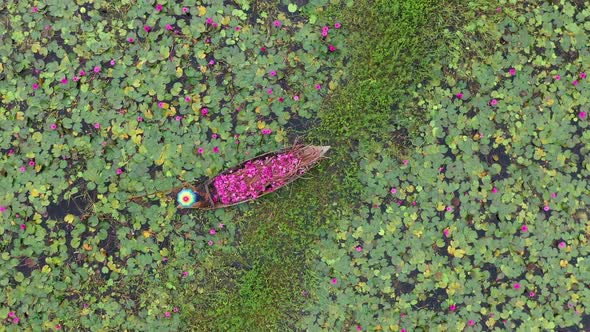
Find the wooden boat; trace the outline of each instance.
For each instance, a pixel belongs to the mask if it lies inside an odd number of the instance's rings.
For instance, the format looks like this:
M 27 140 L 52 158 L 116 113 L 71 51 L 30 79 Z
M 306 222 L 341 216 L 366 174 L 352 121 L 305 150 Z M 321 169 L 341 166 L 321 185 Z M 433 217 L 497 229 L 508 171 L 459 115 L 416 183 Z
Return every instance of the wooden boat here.
M 300 177 L 324 157 L 330 146 L 299 145 L 260 155 L 231 168 L 200 184 L 193 185 L 186 183 L 181 187 L 173 189 L 171 193 L 179 203 L 178 208 L 183 209 L 196 209 L 209 210 L 228 207 L 253 200 L 270 193 L 292 182 Z M 232 189 L 237 187 L 250 189 L 247 193 L 236 194 Z M 258 186 L 258 190 L 252 189 Z M 261 175 L 266 172 L 266 176 Z M 191 192 L 196 195 L 192 196 Z

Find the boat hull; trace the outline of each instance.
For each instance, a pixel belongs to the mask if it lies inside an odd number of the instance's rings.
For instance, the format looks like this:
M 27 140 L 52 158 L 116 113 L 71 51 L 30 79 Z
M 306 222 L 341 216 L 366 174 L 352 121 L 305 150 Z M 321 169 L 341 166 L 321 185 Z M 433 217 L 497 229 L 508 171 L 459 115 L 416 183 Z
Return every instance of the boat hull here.
M 177 193 L 186 188 L 190 189 L 197 193 L 200 197 L 199 201 L 188 207 L 178 206 L 179 209 L 193 209 L 210 210 L 229 207 L 254 200 L 273 192 L 285 186 L 299 178 L 324 158 L 330 146 L 297 145 L 290 148 L 264 154 L 251 159 L 229 169 L 202 183 L 195 185 L 188 184 L 172 192 L 175 198 Z M 274 187 L 261 193 L 256 198 L 250 198 L 226 204 L 214 200 L 215 196 L 215 190 L 214 182 L 217 177 L 235 172 L 245 167 L 248 162 L 253 162 L 268 157 L 276 156 L 287 153 L 292 153 L 301 158 L 302 162 L 298 165 L 294 175 L 290 176 L 279 186 Z

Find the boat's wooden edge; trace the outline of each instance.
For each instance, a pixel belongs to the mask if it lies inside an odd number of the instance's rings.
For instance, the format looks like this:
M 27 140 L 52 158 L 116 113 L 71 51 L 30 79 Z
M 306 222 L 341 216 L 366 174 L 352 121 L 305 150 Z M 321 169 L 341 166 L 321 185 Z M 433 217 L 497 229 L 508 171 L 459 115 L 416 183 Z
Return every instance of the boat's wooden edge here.
M 319 148 L 323 150 L 321 154 L 321 155 L 323 158 L 329 149 L 330 151 L 331 146 L 315 146 L 313 147 Z

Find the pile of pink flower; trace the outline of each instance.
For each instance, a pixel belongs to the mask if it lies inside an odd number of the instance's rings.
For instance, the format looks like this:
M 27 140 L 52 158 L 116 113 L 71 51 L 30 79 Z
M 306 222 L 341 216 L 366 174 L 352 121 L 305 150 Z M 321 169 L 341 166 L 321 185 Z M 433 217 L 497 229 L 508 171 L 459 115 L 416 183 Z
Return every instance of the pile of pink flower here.
M 267 156 L 266 158 L 253 161 L 249 161 L 240 169 L 236 170 L 231 173 L 217 176 L 214 182 L 216 192 L 213 197 L 214 201 L 220 201 L 224 204 L 231 204 L 257 197 L 267 192 L 271 192 L 285 184 L 290 177 L 298 173 L 300 163 L 300 159 L 292 153 L 285 153 L 273 156 Z

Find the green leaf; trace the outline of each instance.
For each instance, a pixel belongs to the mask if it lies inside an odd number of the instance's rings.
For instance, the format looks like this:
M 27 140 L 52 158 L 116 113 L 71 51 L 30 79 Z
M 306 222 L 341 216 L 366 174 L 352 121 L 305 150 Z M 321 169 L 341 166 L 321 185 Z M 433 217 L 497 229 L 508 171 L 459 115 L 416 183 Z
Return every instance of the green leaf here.
M 23 281 L 24 279 L 24 274 L 20 272 L 17 272 L 14 277 L 15 279 L 15 281 L 19 282 L 19 283 Z

